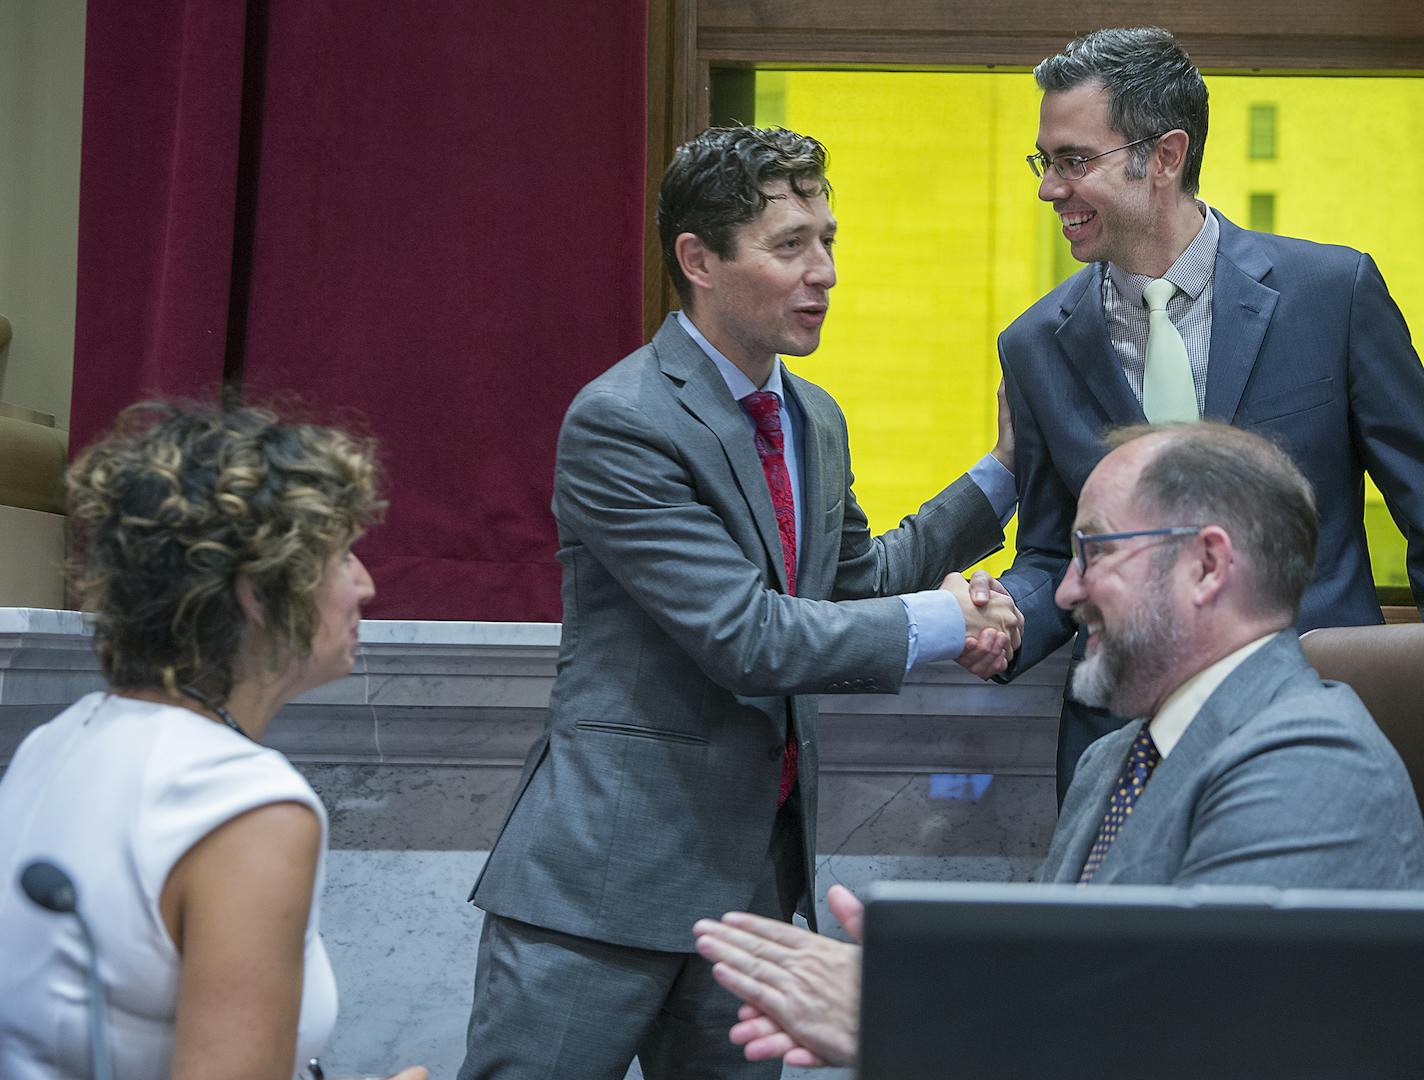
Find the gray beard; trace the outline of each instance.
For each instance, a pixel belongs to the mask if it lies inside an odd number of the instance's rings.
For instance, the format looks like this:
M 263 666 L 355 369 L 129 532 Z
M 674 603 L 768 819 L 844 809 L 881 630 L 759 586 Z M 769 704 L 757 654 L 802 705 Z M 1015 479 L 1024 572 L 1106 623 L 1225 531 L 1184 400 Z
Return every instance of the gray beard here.
M 1077 665 L 1072 673 L 1071 692 L 1077 700 L 1092 707 L 1105 708 L 1119 716 L 1132 718 L 1144 716 L 1157 698 L 1161 683 L 1184 642 L 1185 635 L 1170 609 L 1167 575 L 1154 576 L 1142 598 L 1138 617 L 1110 633 L 1104 628 L 1100 631 L 1098 644 L 1092 655 Z

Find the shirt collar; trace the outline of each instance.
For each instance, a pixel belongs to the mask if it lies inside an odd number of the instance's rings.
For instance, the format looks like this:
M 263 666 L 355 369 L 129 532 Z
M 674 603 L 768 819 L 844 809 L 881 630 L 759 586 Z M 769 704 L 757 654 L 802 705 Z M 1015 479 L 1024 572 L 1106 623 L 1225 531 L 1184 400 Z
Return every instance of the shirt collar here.
M 1250 656 L 1280 632 L 1273 631 L 1252 641 L 1189 678 L 1170 694 L 1149 724 L 1149 731 L 1161 757 L 1165 758 L 1180 740 L 1187 728 L 1208 699 L 1234 670 Z
M 680 310 L 675 314 L 679 324 L 712 361 L 723 378 L 734 399 L 738 401 L 759 389 L 774 393 L 783 405 L 786 399 L 783 390 L 782 364 L 778 356 L 766 383 L 758 388 L 745 373 L 722 354 L 701 332 L 685 313 Z
M 1195 301 L 1211 283 L 1214 270 L 1219 239 L 1219 223 L 1203 200 L 1196 200 L 1196 205 L 1204 216 L 1202 227 L 1192 241 L 1163 276 Z M 1133 274 L 1112 263 L 1107 263 L 1107 271 L 1119 296 L 1130 306 L 1139 307 L 1144 306 L 1143 290 L 1153 279 L 1150 275 Z

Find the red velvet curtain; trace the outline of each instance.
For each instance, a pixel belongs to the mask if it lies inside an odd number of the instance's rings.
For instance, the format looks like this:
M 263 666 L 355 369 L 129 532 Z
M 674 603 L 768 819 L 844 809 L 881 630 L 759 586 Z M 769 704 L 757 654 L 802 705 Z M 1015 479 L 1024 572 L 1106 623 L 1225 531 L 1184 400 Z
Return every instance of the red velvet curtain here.
M 85 90 L 79 231 L 76 351 L 71 422 L 71 444 L 81 446 L 107 425 L 121 406 L 155 392 L 187 396 L 214 391 L 221 382 L 226 349 L 244 61 L 244 10 L 241 2 L 174 4 L 90 0 L 87 11 Z
M 249 401 L 295 398 L 325 418 L 355 417 L 383 446 L 392 506 L 385 524 L 360 546 L 380 590 L 367 615 L 379 618 L 558 620 L 560 614 L 550 499 L 555 438 L 563 410 L 580 385 L 640 342 L 646 0 L 531 0 L 515 6 L 486 0 L 375 0 L 172 3 L 90 0 L 73 432 L 77 446 L 128 401 L 154 391 L 183 394 L 238 381 Z

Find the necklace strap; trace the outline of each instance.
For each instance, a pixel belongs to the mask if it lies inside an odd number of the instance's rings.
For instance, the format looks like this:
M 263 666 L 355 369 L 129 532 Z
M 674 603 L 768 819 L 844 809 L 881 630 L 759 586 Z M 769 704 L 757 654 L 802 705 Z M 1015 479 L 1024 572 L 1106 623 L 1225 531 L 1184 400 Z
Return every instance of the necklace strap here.
M 185 685 L 179 687 L 180 692 L 197 702 L 205 708 L 216 714 L 227 727 L 249 739 L 252 738 L 237 723 L 230 713 L 222 704 L 211 701 L 204 695 L 191 686 Z

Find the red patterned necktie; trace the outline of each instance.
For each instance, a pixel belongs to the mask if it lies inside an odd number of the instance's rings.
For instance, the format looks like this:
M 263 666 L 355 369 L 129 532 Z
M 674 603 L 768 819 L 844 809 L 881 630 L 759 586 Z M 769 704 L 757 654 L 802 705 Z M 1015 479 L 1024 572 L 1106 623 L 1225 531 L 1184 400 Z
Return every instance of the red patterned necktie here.
M 778 528 L 787 580 L 787 594 L 796 595 L 797 553 L 794 500 L 784 452 L 784 436 L 781 424 L 779 399 L 775 393 L 757 390 L 739 400 L 755 424 L 755 443 L 769 490 Z M 788 730 L 785 742 L 778 798 L 778 809 L 785 802 L 795 784 L 797 773 L 797 743 L 788 723 Z

